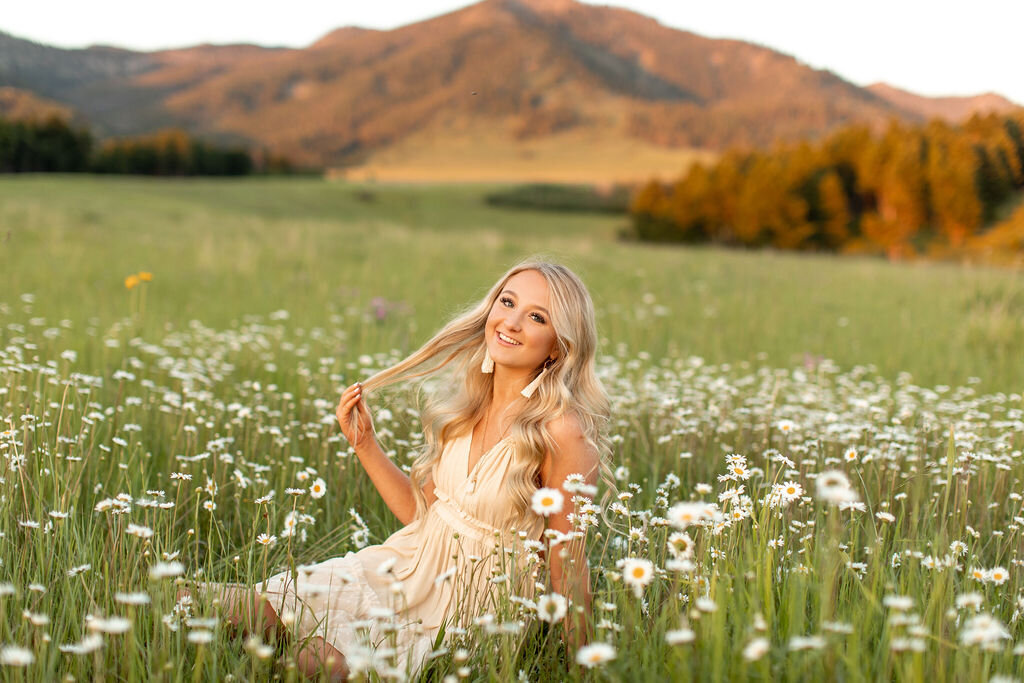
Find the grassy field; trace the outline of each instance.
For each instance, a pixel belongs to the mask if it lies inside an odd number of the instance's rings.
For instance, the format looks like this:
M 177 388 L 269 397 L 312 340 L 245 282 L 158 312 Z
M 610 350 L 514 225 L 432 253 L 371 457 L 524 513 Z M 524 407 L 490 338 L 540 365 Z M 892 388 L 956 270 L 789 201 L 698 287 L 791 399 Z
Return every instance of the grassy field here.
M 331 314 L 381 298 L 391 306 L 389 325 L 352 330 L 359 350 L 409 349 L 451 313 L 483 292 L 506 267 L 525 255 L 544 252 L 577 268 L 592 290 L 604 339 L 657 357 L 697 355 L 713 363 L 747 361 L 786 367 L 825 356 L 845 368 L 867 363 L 889 379 L 908 371 L 922 385 L 956 385 L 978 377 L 980 390 L 1013 391 L 1024 387 L 1024 366 L 1018 346 L 1024 329 L 1024 273 L 940 264 L 894 265 L 879 261 L 781 253 L 691 249 L 616 242 L 615 235 L 627 227 L 624 218 L 495 210 L 480 201 L 488 186 L 375 186 L 282 179 L 171 181 L 130 179 L 27 177 L 0 182 L 0 214 L 7 300 L 30 291 L 49 318 L 89 321 L 104 328 L 131 310 L 122 278 L 139 270 L 154 271 L 141 322 L 143 332 L 194 319 L 219 328 L 243 317 L 286 308 L 297 326 L 323 324 Z
M 338 171 L 352 181 L 455 182 L 539 182 L 609 184 L 620 182 L 637 183 L 658 177 L 666 181 L 677 177 L 695 162 L 713 163 L 718 154 L 707 150 L 666 148 L 629 137 L 613 138 L 603 131 L 572 131 L 522 140 L 495 134 L 491 126 L 451 133 L 428 131 L 410 136 L 376 154 L 364 165 Z
M 1021 273 L 938 264 L 894 265 L 871 260 L 646 246 L 617 240 L 624 218 L 496 210 L 481 201 L 489 186 L 373 186 L 304 179 L 196 180 L 24 177 L 0 180 L 0 456 L 0 672 L 8 680 L 208 680 L 297 678 L 284 647 L 266 651 L 227 632 L 212 604 L 175 605 L 173 576 L 252 583 L 279 567 L 321 561 L 386 537 L 398 528 L 332 422 L 340 388 L 401 357 L 524 255 L 544 253 L 571 265 L 590 286 L 599 314 L 601 376 L 614 400 L 613 455 L 621 498 L 606 509 L 609 519 L 581 524 L 591 541 L 597 639 L 614 649 L 614 658 L 590 668 L 577 666 L 528 604 L 503 601 L 493 624 L 485 620 L 435 657 L 422 680 L 912 680 L 961 681 L 1024 676 L 1024 582 L 1020 574 L 1024 432 L 1024 283 Z M 409 394 L 375 397 L 381 439 L 399 463 L 407 466 L 420 439 Z M 362 674 L 372 679 L 402 679 L 386 662 Z M 153 280 L 126 290 L 125 276 L 151 271 Z M 320 499 L 301 492 L 322 477 L 329 493 Z M 292 512 L 306 514 L 296 535 L 284 535 Z M 677 505 L 699 502 L 688 525 Z M 630 584 L 626 569 L 640 566 L 643 582 Z

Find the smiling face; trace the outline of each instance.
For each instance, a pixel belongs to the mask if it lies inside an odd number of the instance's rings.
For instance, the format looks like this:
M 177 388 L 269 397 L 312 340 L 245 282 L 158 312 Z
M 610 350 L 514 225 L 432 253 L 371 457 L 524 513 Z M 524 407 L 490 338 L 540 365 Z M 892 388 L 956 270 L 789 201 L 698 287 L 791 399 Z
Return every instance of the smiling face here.
M 545 278 L 537 270 L 524 270 L 510 277 L 494 302 L 485 324 L 485 337 L 488 350 L 495 363 L 517 369 L 532 370 L 543 364 L 546 359 L 557 355 L 557 336 L 550 316 L 549 287 Z

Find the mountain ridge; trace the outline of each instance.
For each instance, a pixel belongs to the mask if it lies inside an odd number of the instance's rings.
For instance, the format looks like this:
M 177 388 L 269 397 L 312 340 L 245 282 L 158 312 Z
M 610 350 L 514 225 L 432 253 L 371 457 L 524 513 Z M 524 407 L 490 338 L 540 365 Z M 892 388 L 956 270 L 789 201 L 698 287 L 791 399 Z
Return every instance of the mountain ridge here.
M 928 118 L 938 118 L 954 123 L 965 119 L 975 113 L 1005 113 L 1022 106 L 997 93 L 988 92 L 965 96 L 925 96 L 882 82 L 877 82 L 866 86 L 866 89 L 889 101 L 898 107 Z
M 243 142 L 289 156 L 302 165 L 363 166 L 387 150 L 412 147 L 418 142 L 472 135 L 482 148 L 513 150 L 517 144 L 548 138 L 623 141 L 672 150 L 767 146 L 779 140 L 815 139 L 853 121 L 880 128 L 893 118 L 913 122 L 925 119 L 925 104 L 858 87 L 830 71 L 814 69 L 781 52 L 743 41 L 711 38 L 673 28 L 626 9 L 583 4 L 574 0 L 485 0 L 474 5 L 388 31 L 349 26 L 329 31 L 305 48 L 264 47 L 250 44 L 202 45 L 143 53 L 107 47 L 66 50 L 35 44 L 0 32 L 0 86 L 10 86 L 68 108 L 92 125 L 100 137 L 141 134 L 172 125 L 216 141 Z

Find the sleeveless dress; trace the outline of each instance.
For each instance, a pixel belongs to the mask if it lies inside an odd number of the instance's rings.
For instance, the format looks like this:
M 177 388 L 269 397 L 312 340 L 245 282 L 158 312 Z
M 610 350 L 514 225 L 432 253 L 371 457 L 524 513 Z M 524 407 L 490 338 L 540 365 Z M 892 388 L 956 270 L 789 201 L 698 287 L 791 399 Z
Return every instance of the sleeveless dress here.
M 431 472 L 437 498 L 424 515 L 392 534 L 385 541 L 318 564 L 276 574 L 252 588 L 266 596 L 285 622 L 294 620 L 294 632 L 299 638 L 320 636 L 345 656 L 351 671 L 385 665 L 394 654 L 396 666 L 414 677 L 433 650 L 442 626 L 447 634 L 472 624 L 474 618 L 488 610 L 488 599 L 497 588 L 528 599 L 535 591 L 523 545 L 525 539 L 540 540 L 544 527 L 544 519 L 531 513 L 529 528 L 511 531 L 513 508 L 506 482 L 515 451 L 507 437 L 479 457 L 471 474 L 468 463 L 472 431 L 447 442 Z

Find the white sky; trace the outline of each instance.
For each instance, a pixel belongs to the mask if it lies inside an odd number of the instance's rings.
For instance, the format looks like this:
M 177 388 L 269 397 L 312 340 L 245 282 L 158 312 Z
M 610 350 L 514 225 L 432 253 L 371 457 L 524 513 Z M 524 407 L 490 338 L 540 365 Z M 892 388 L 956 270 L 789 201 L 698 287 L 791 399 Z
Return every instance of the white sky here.
M 925 95 L 963 95 L 994 91 L 1024 105 L 1024 75 L 1019 65 L 1024 61 L 1017 49 L 1024 20 L 1024 0 L 862 0 L 858 2 L 821 0 L 587 0 L 591 4 L 607 4 L 625 7 L 658 19 L 664 24 L 712 37 L 726 37 L 752 41 L 784 52 L 815 68 L 826 68 L 861 86 L 880 80 Z M 0 31 L 58 47 L 82 47 L 92 44 L 109 44 L 143 51 L 204 43 L 236 43 L 304 47 L 335 28 L 348 25 L 387 29 L 427 18 L 472 4 L 466 0 L 281 0 L 180 0 L 158 3 L 136 0 L 57 0 L 46 2 L 8 0 L 0 14 Z

